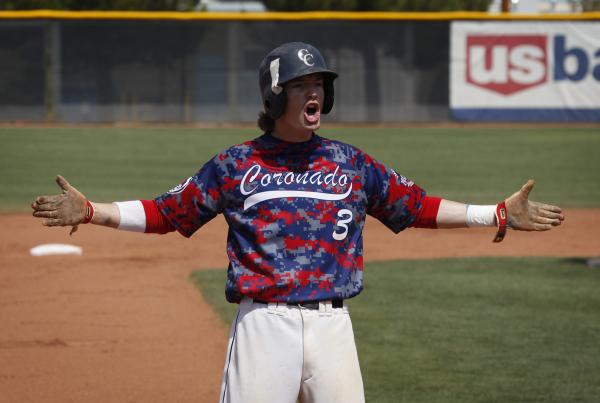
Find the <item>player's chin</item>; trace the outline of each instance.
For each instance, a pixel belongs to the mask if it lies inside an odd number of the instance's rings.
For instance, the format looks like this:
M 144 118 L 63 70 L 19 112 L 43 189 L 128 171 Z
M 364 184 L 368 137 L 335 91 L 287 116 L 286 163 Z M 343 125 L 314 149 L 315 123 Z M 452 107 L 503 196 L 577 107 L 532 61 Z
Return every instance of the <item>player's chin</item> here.
M 304 129 L 312 131 L 315 131 L 319 129 L 320 127 L 320 122 L 316 122 L 318 123 L 306 124 L 303 125 Z

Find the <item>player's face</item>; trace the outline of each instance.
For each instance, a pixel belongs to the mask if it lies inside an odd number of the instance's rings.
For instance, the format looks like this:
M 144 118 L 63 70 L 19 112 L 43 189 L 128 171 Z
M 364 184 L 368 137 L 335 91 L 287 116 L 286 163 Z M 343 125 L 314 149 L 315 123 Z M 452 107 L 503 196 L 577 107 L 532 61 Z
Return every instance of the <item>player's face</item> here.
M 294 141 L 302 141 L 310 138 L 310 135 L 320 127 L 320 115 L 324 99 L 324 81 L 321 74 L 317 73 L 298 78 L 287 83 L 285 87 L 285 91 L 287 95 L 286 109 L 284 113 L 275 123 L 275 132 L 279 135 Z

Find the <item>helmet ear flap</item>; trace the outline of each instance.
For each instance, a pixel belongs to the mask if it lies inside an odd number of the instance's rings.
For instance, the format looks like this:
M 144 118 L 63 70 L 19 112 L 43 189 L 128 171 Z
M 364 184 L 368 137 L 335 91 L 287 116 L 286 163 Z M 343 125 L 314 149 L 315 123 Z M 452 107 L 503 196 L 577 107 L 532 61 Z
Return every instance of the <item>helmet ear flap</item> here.
M 323 106 L 321 112 L 324 114 L 328 114 L 332 110 L 334 103 L 334 90 L 333 79 L 326 79 L 324 85 L 324 99 Z
M 268 87 L 265 95 L 263 104 L 266 115 L 275 120 L 282 116 L 285 111 L 287 94 L 286 96 L 285 90 L 278 94 L 273 93 Z

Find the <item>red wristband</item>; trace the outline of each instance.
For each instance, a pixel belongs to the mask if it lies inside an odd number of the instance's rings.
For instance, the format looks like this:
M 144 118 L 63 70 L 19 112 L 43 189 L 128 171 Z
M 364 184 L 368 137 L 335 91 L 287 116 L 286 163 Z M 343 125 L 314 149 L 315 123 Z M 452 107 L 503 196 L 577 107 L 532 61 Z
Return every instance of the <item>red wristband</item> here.
M 84 212 L 84 217 L 82 223 L 83 224 L 85 224 L 90 223 L 94 215 L 94 210 L 93 206 L 89 200 L 86 200 L 86 204 Z
M 504 238 L 506 234 L 507 230 L 508 222 L 508 216 L 506 206 L 504 201 L 496 205 L 496 213 L 495 211 L 496 221 L 498 226 L 498 230 L 494 239 L 493 238 L 493 242 L 501 242 Z

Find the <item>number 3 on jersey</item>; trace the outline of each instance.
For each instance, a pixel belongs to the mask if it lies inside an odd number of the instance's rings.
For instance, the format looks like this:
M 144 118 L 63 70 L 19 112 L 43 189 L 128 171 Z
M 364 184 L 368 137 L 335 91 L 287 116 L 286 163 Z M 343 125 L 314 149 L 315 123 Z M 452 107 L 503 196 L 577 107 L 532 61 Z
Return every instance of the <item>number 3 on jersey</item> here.
M 333 238 L 338 241 L 342 240 L 346 238 L 348 232 L 348 228 L 347 224 L 352 221 L 353 216 L 352 211 L 346 209 L 342 209 L 338 211 L 337 215 L 339 219 L 336 223 L 336 229 L 332 234 Z M 338 232 L 338 229 L 341 229 L 341 232 Z

